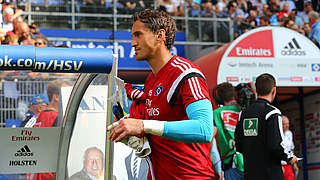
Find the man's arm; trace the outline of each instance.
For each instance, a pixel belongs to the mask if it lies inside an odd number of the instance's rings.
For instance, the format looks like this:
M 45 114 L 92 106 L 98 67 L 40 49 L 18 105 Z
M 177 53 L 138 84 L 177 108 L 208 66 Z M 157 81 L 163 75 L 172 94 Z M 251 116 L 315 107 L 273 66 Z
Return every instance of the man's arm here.
M 114 129 L 110 135 L 110 139 L 117 142 L 128 136 L 135 135 L 140 135 L 144 133 L 147 133 L 164 137 L 174 140 L 178 141 L 187 142 L 210 142 L 212 138 L 213 132 L 212 108 L 211 103 L 208 99 L 203 99 L 192 103 L 188 105 L 186 110 L 190 120 L 175 121 L 171 122 L 154 120 L 143 120 L 130 118 L 124 119 L 117 121 L 115 126 L 111 127 Z
M 242 144 L 243 130 L 242 121 L 240 121 L 242 112 L 240 112 L 238 121 L 236 126 L 235 133 L 235 141 L 236 151 L 241 152 L 239 153 L 243 153 L 242 148 Z
M 281 115 L 276 113 L 275 114 L 268 116 L 270 117 L 265 119 L 267 119 L 267 146 L 269 151 L 275 158 L 280 160 L 284 160 L 291 163 L 296 161 L 296 158 L 291 151 L 285 151 L 283 140 L 282 120 Z

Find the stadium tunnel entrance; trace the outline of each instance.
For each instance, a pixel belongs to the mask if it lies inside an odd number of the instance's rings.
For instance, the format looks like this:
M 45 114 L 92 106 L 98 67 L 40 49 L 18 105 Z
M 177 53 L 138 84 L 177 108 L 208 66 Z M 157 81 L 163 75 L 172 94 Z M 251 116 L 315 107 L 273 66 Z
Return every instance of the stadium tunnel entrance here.
M 317 179 L 320 175 L 320 90 L 320 65 L 319 61 L 320 57 L 320 50 L 306 37 L 292 30 L 280 27 L 262 27 L 250 31 L 242 35 L 232 42 L 223 46 L 209 54 L 200 58 L 195 61 L 203 71 L 207 79 L 210 93 L 217 84 L 228 81 L 236 86 L 240 83 L 254 82 L 256 77 L 263 73 L 270 73 L 276 78 L 277 84 L 277 96 L 274 104 L 280 109 L 282 113 L 288 116 L 290 120 L 290 130 L 294 133 L 295 153 L 298 157 L 303 157 L 303 162 L 299 162 L 299 174 L 298 179 L 313 180 Z M 214 107 L 217 107 L 214 102 Z

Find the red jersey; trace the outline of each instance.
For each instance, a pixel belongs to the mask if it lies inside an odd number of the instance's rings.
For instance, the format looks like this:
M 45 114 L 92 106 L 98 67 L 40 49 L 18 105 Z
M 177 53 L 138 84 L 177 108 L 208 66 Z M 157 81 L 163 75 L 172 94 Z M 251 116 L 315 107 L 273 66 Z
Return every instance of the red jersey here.
M 57 125 L 58 113 L 57 111 L 49 110 L 50 109 L 42 111 L 37 119 L 37 121 L 34 127 L 53 127 Z
M 37 119 L 37 121 L 34 127 L 55 127 L 57 124 L 58 116 L 58 112 L 53 110 L 47 109 L 49 110 L 46 110 L 42 111 Z M 55 173 L 49 172 L 47 173 L 38 173 L 27 175 L 31 177 L 30 179 L 33 180 L 53 180 L 54 178 Z
M 210 99 L 207 85 L 204 76 L 197 66 L 188 60 L 174 55 L 165 66 L 155 75 L 151 73 L 145 82 L 146 104 L 146 118 L 149 119 L 164 121 L 172 121 L 187 120 L 188 118 L 186 111 L 186 107 L 191 103 L 203 99 Z M 214 175 L 210 156 L 209 143 L 188 143 L 180 142 L 154 135 L 147 135 L 152 149 L 151 157 L 154 173 L 157 180 L 162 180 L 179 179 L 183 180 L 190 179 L 213 179 Z

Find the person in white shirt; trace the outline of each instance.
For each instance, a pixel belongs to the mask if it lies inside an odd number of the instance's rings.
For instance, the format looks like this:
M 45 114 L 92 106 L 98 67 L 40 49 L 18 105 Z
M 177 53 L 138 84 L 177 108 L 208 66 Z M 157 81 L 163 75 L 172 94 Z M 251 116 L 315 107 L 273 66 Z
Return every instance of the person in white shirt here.
M 5 8 L 3 11 L 3 17 L 2 28 L 4 29 L 5 33 L 5 35 L 8 31 L 12 31 L 13 29 L 13 27 L 14 13 L 13 9 L 8 7 L 9 8 Z
M 284 137 L 283 138 L 283 143 L 285 147 L 285 151 L 292 151 L 293 153 L 294 148 L 295 148 L 293 140 L 293 135 L 291 131 L 289 130 L 290 124 L 290 122 L 287 116 L 283 115 L 282 116 L 282 125 Z M 295 164 L 293 165 L 294 169 L 294 171 L 293 170 L 291 165 L 286 163 L 285 161 L 281 161 L 282 167 L 282 169 L 284 173 L 285 180 L 294 180 L 294 172 L 295 172 L 298 172 L 299 168 L 298 170 L 297 164 Z

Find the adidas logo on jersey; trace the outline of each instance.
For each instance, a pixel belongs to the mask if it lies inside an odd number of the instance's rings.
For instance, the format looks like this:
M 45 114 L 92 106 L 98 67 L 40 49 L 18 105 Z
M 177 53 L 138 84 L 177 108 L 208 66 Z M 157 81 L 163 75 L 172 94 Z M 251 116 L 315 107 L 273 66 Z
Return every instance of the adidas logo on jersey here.
M 306 55 L 306 51 L 302 50 L 301 46 L 299 44 L 295 38 L 292 38 L 292 40 L 288 42 L 286 46 L 285 46 L 281 52 L 282 55 L 285 56 L 304 56 Z
M 18 156 L 33 156 L 33 152 L 31 152 L 30 147 L 29 149 L 28 145 L 26 145 L 24 146 L 13 155 Z

